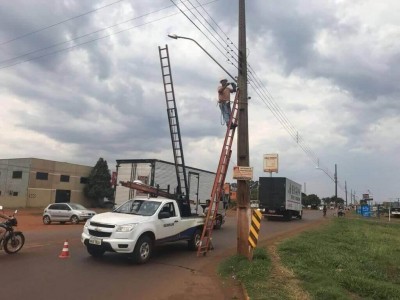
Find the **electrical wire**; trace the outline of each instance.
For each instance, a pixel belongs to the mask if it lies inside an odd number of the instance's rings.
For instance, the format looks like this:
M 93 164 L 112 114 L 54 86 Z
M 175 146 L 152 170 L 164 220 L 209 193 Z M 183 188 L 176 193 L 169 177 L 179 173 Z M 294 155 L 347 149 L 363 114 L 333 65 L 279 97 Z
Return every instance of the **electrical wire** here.
M 215 21 L 203 6 L 218 1 L 218 0 L 211 1 L 203 4 L 196 0 L 197 6 L 193 5 L 190 0 L 180 2 L 185 6 L 187 12 L 191 13 L 195 18 L 199 24 L 198 26 L 173 0 L 169 0 L 174 4 L 169 6 L 110 26 L 72 39 L 29 52 L 19 56 L 0 62 L 0 64 L 19 59 L 20 58 L 46 50 L 89 36 L 137 19 L 156 13 L 174 6 L 194 25 L 227 60 L 233 66 L 238 69 L 232 62 L 238 62 L 238 56 L 237 54 L 238 48 Z M 305 142 L 303 138 L 291 123 L 265 86 L 249 63 L 248 66 L 249 70 L 248 75 L 248 82 L 255 92 L 296 143 L 305 153 L 313 163 L 319 162 L 318 157 Z M 163 17 L 102 36 L 88 41 L 55 51 L 0 67 L 0 69 L 8 68 L 22 63 L 42 58 L 62 52 L 99 40 L 145 25 L 179 14 L 178 12 Z M 0 46 L 61 24 L 123 1 L 124 0 L 120 0 L 94 10 L 85 13 L 31 32 L 0 44 Z M 217 31 L 197 8 L 201 8 L 218 29 Z M 322 170 L 332 179 L 332 174 L 327 167 L 318 167 Z M 223 38 L 219 31 L 225 36 L 227 41 L 231 43 L 224 45 L 221 41 Z M 209 34 L 206 34 L 200 27 L 204 27 Z M 220 49 L 227 47 L 227 54 Z M 192 7 L 191 9 L 183 2 L 188 2 Z M 198 14 L 204 21 L 199 20 Z M 210 39 L 211 36 L 216 42 Z
M 150 24 L 179 14 L 179 12 L 175 12 L 166 16 L 161 17 L 147 22 L 124 29 L 96 38 L 91 39 L 87 41 L 78 44 L 41 55 L 35 57 L 29 58 L 12 63 L 10 63 L 0 67 L 0 70 L 8 68 L 27 62 L 43 58 L 49 56 L 57 54 L 61 52 L 68 51 L 78 47 L 84 45 L 115 35 L 131 30 L 135 28 Z M 117 26 L 152 14 L 157 13 L 161 11 L 169 8 L 174 5 L 170 5 L 161 9 L 156 10 L 134 18 L 129 20 L 124 21 L 102 29 L 97 30 L 93 32 L 62 42 L 45 47 L 4 61 L 0 61 L 0 64 L 11 61 L 33 54 L 59 46 L 86 37 L 95 33 L 98 33 Z M 219 0 L 213 0 L 206 3 L 203 5 L 208 5 Z
M 267 107 L 288 133 L 307 156 L 314 164 L 319 163 L 318 155 L 306 144 L 304 138 L 300 136 L 294 125 L 289 120 L 286 115 L 281 109 L 265 86 L 261 81 L 252 67 L 248 64 L 250 72 L 247 74 L 249 75 L 248 82 L 249 84 Z M 323 170 L 341 189 L 344 190 L 343 186 L 339 182 L 337 178 L 335 179 L 329 169 L 320 165 L 319 169 Z M 217 47 L 196 23 L 186 14 L 184 14 L 195 27 L 211 42 L 214 47 Z M 227 46 L 229 50 L 230 48 L 229 55 L 232 59 L 237 61 L 238 55 L 233 56 L 231 52 L 235 53 L 228 44 Z M 195 15 L 194 11 L 192 9 L 191 12 L 201 25 L 205 28 L 204 22 L 200 21 L 199 17 Z M 221 36 L 215 28 L 207 20 L 206 22 L 217 34 L 221 39 Z M 220 31 L 223 32 L 222 30 L 211 16 L 206 12 L 208 16 L 217 26 Z M 206 19 L 197 8 L 196 11 L 201 18 Z M 214 39 L 218 40 L 208 28 L 207 30 Z M 237 51 L 238 49 L 232 41 L 231 43 Z M 228 36 L 224 33 L 228 41 L 231 41 Z M 172 0 L 171 1 L 179 8 L 177 4 Z M 199 7 L 206 11 L 200 4 Z M 221 53 L 221 48 L 217 50 Z M 190 0 L 188 2 L 193 5 Z M 229 57 L 227 61 L 230 61 Z
M 37 29 L 27 33 L 3 42 L 0 42 L 0 46 L 1 46 L 26 37 L 34 34 L 51 28 L 67 22 L 81 17 L 95 12 L 105 8 L 126 0 L 119 0 L 112 3 L 103 6 L 93 10 L 91 10 L 81 14 L 50 25 Z

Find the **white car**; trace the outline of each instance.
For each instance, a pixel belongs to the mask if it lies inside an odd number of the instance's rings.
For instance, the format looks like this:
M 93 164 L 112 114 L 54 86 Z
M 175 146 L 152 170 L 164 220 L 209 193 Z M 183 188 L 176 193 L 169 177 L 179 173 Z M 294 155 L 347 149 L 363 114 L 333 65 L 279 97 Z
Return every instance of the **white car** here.
M 66 222 L 70 222 L 77 225 L 81 221 L 85 221 L 93 217 L 96 213 L 96 212 L 86 209 L 83 205 L 74 203 L 54 203 L 49 205 L 44 209 L 43 218 L 43 223 L 48 226 L 52 222 L 60 222 L 62 225 Z

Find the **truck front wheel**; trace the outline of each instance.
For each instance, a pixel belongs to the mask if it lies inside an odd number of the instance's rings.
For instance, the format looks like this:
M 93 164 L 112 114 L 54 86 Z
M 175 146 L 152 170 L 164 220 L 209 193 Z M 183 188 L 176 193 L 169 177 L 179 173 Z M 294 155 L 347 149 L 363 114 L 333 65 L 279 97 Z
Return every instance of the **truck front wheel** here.
M 102 257 L 105 252 L 103 249 L 93 246 L 87 246 L 87 252 L 93 257 L 97 258 Z
M 137 264 L 143 264 L 147 262 L 150 258 L 153 250 L 153 242 L 151 238 L 145 235 L 146 236 L 141 236 L 137 242 L 135 248 L 133 252 L 133 258 Z
M 194 251 L 196 251 L 197 250 L 201 240 L 201 236 L 202 232 L 201 233 L 200 229 L 196 229 L 192 237 L 188 242 L 188 246 L 189 250 Z

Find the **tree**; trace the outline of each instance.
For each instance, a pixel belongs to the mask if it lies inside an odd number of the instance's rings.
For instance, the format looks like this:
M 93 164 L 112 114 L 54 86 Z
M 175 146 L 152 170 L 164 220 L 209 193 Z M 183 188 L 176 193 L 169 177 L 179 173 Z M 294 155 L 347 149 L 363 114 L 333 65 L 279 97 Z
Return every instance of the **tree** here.
M 315 194 L 311 194 L 307 196 L 307 198 L 309 205 L 310 205 L 314 208 L 318 207 L 321 203 L 321 201 L 319 197 Z
M 260 200 L 258 199 L 259 195 L 259 183 L 260 182 L 251 180 L 249 181 L 250 199 L 253 200 Z
M 327 204 L 325 205 L 330 206 L 331 200 L 331 198 L 327 197 L 321 199 L 323 204 Z
M 317 195 L 313 194 L 307 195 L 303 193 L 302 194 L 302 204 L 305 206 L 309 206 L 309 205 L 314 208 L 315 208 L 320 205 L 321 201 Z
M 113 198 L 113 189 L 111 183 L 111 176 L 110 171 L 108 167 L 107 161 L 100 157 L 99 159 L 89 175 L 87 184 L 84 188 L 84 192 L 85 196 L 91 200 L 93 205 L 97 206 L 101 205 L 104 198 Z
M 306 206 L 306 208 L 308 204 L 307 200 L 308 202 L 307 195 L 305 193 L 301 192 L 302 198 L 302 205 Z

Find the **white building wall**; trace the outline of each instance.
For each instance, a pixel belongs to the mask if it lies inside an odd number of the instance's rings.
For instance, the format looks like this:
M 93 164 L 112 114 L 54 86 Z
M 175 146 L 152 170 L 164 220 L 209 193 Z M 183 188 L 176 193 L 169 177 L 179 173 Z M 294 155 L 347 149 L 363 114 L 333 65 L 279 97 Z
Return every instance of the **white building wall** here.
M 140 180 L 144 183 L 157 187 L 159 184 L 159 188 L 165 190 L 169 187 L 170 188 L 169 192 L 173 194 L 176 190 L 178 183 L 177 184 L 176 172 L 174 164 L 157 160 L 152 160 L 152 163 L 121 163 L 118 169 L 118 175 L 117 182 L 124 181 L 129 181 Z M 207 171 L 190 167 L 186 167 L 187 176 L 189 187 L 189 199 L 196 201 L 197 199 L 197 181 L 199 180 L 198 200 L 199 199 L 198 204 L 205 204 L 206 200 L 210 198 L 215 176 L 215 174 Z M 129 188 L 121 186 L 117 186 L 116 191 L 116 203 L 120 204 L 129 199 L 134 197 L 133 191 L 129 192 Z M 152 164 L 154 164 L 154 178 L 152 178 Z M 199 174 L 198 179 L 194 174 Z

